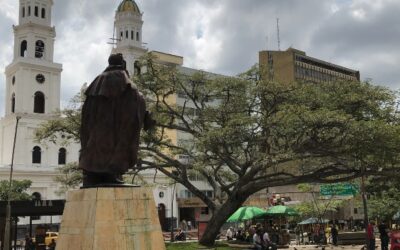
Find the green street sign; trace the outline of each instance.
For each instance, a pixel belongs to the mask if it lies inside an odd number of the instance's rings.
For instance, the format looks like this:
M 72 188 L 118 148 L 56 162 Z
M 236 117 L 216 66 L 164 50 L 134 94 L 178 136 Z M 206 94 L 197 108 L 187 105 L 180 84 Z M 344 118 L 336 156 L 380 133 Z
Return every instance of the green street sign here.
M 356 194 L 359 193 L 359 189 L 358 185 L 349 183 L 339 183 L 335 184 L 329 184 L 321 185 L 320 188 L 320 195 L 323 196 L 351 196 Z

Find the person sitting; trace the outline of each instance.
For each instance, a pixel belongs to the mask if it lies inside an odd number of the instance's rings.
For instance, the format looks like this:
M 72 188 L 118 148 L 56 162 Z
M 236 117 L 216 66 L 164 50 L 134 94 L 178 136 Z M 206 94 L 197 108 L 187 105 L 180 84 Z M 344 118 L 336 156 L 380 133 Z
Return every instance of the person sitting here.
M 253 238 L 254 249 L 259 250 L 263 250 L 264 248 L 262 242 L 262 234 L 261 230 L 258 230 L 254 233 Z
M 265 231 L 262 237 L 262 244 L 264 248 L 262 249 L 270 250 L 268 249 L 272 250 L 276 250 L 277 248 L 276 244 L 274 244 L 271 240 L 267 231 Z
M 226 236 L 228 241 L 233 240 L 233 233 L 234 235 L 233 228 L 231 227 L 229 228 L 228 229 L 226 233 Z
M 185 241 L 186 239 L 186 238 L 185 234 L 182 229 L 179 229 L 178 233 L 176 234 L 175 239 L 177 241 Z

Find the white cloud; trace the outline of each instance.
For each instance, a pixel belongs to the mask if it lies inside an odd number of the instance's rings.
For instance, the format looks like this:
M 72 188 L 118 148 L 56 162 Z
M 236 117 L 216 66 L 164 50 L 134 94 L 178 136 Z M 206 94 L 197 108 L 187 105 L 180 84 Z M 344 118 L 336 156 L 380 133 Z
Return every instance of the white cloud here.
M 172 1 L 156 0 L 136 0 L 144 15 L 143 37 L 149 49 L 172 53 L 184 56 L 185 66 L 226 74 L 237 74 L 257 63 L 259 49 L 277 49 L 276 18 L 280 17 L 281 48 L 285 49 L 290 46 L 306 51 L 309 55 L 360 70 L 363 78 L 367 77 L 392 88 L 400 88 L 400 73 L 397 68 L 400 63 L 400 48 L 398 44 L 400 37 L 400 14 L 400 0 L 309 0 L 305 1 L 289 0 L 274 1 L 270 0 L 254 0 L 250 1 L 236 0 L 176 0 Z M 57 33 L 55 48 L 55 61 L 63 64 L 62 83 L 62 103 L 65 104 L 78 91 L 83 83 L 92 81 L 94 77 L 104 69 L 111 48 L 107 43 L 112 35 L 114 14 L 119 1 L 98 0 L 94 1 L 68 1 L 56 0 L 54 5 L 53 20 Z M 0 0 L 2 4 L 0 11 L 0 68 L 4 69 L 12 60 L 13 42 L 12 24 L 16 24 L 18 13 L 18 0 Z M 4 113 L 4 74 L 0 74 L 0 115 Z M 268 36 L 268 46 L 265 40 Z

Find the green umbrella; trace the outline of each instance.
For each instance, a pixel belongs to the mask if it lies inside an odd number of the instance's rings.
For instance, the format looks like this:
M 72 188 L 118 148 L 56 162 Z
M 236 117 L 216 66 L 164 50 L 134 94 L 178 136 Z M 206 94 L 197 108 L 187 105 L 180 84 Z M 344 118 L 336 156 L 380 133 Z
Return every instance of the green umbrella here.
M 250 207 L 242 207 L 240 208 L 233 214 L 228 218 L 227 222 L 237 222 L 251 219 L 259 216 L 265 214 L 265 210 L 262 209 L 257 207 L 252 207 L 248 206 Z
M 273 206 L 268 209 L 265 213 L 265 215 L 269 215 L 286 216 L 284 215 L 292 216 L 299 215 L 299 213 L 293 208 L 286 206 L 280 205 L 276 205 L 278 206 Z
M 307 219 L 302 221 L 299 223 L 297 224 L 300 225 L 317 224 L 321 223 L 325 224 L 329 222 L 329 220 L 325 219 L 318 220 L 320 219 L 313 217 L 311 217 Z

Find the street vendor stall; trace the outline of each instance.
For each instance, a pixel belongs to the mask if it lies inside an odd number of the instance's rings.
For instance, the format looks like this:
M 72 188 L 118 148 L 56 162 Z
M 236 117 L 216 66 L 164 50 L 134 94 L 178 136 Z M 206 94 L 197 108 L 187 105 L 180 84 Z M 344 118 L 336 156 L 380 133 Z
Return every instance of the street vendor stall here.
M 275 242 L 278 245 L 282 246 L 286 246 L 290 244 L 290 235 L 287 228 L 282 225 L 286 225 L 288 217 L 294 216 L 298 216 L 299 214 L 295 209 L 287 206 L 281 205 L 276 205 L 278 206 L 273 206 L 268 209 L 265 213 L 263 217 L 269 218 L 269 223 L 267 223 L 266 228 L 270 236 L 271 240 Z

